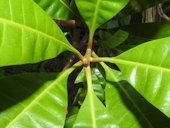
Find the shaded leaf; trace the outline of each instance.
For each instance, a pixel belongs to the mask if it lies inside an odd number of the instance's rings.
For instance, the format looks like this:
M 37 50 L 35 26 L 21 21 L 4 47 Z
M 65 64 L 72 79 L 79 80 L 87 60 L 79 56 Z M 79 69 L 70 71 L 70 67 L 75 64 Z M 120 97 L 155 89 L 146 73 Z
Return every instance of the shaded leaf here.
M 70 19 L 73 13 L 73 12 L 69 6 L 69 0 L 33 0 L 42 8 L 43 8 L 46 13 L 53 19 L 63 20 L 67 20 Z
M 65 117 L 67 113 L 67 80 L 68 76 L 74 69 L 74 67 L 71 68 L 58 75 L 57 79 L 55 74 L 42 74 L 38 73 L 21 75 L 5 78 L 0 80 L 1 85 L 0 94 L 1 95 L 0 102 L 1 102 L 0 125 L 2 127 L 10 128 L 17 127 L 26 127 L 33 128 L 37 127 L 41 128 L 48 127 L 54 127 L 52 128 L 59 127 L 63 127 L 65 122 Z M 40 89 L 38 88 L 41 87 Z
M 72 128 L 76 119 L 77 115 L 76 113 L 75 115 L 73 115 L 67 118 L 65 124 L 65 128 Z
M 123 43 L 128 37 L 128 33 L 127 32 L 122 30 L 119 30 L 116 32 L 107 40 L 102 41 L 101 44 L 105 49 L 113 49 Z
M 93 89 L 98 98 L 102 101 L 104 101 L 104 79 L 99 72 L 100 71 L 96 68 L 94 67 L 92 68 L 91 69 L 92 79 Z M 81 104 L 82 102 L 83 101 L 85 97 L 87 92 L 86 89 L 87 89 L 86 86 L 87 88 L 86 77 L 85 71 L 83 68 L 82 71 L 81 71 L 76 79 L 75 83 L 78 84 L 78 83 L 82 83 L 84 87 L 79 89 L 78 94 L 80 102 Z
M 110 115 L 112 115 L 115 122 L 116 121 L 118 123 L 119 127 L 124 127 L 129 128 L 133 127 L 136 128 L 140 128 L 141 126 L 139 121 L 135 115 L 126 105 L 123 100 L 119 91 L 115 86 L 114 88 L 115 84 L 113 82 L 112 84 L 108 82 L 106 84 L 106 106 Z
M 170 22 L 168 21 L 164 21 L 164 22 L 148 23 L 132 25 L 127 26 L 123 27 L 121 27 L 121 29 L 129 33 L 129 37 L 128 38 L 124 44 L 127 45 L 127 44 L 130 45 L 138 45 L 144 42 L 149 41 L 155 39 L 163 38 L 168 37 L 170 36 Z
M 166 0 L 130 0 L 130 1 L 127 6 L 123 9 L 120 15 L 121 16 L 125 16 L 140 12 L 148 8 L 163 2 L 168 1 Z

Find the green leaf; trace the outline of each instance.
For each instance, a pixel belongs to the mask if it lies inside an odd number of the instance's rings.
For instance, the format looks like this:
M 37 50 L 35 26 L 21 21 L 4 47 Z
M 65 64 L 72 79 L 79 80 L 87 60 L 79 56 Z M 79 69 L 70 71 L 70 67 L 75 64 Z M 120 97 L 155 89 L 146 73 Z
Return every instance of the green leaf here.
M 107 112 L 105 106 L 104 106 L 93 92 L 92 93 L 88 92 L 84 102 L 82 106 L 81 107 L 74 124 L 73 127 L 78 127 L 83 128 L 81 127 L 93 128 L 104 127 L 108 126 L 106 127 L 111 127 L 115 128 L 117 127 L 116 122 L 114 122 Z
M 119 91 L 120 91 L 116 85 L 113 83 L 111 83 L 107 82 L 106 85 L 106 106 L 110 115 L 112 115 L 112 116 L 114 120 L 114 121 L 118 123 L 119 127 L 120 127 L 124 128 L 122 127 L 130 128 L 132 127 L 139 128 L 141 127 L 140 122 L 133 112 L 133 111 L 130 110 L 126 104 Z M 123 85 L 119 85 L 117 86 L 122 86 Z M 150 127 L 150 125 L 145 125 L 148 126 Z M 128 100 L 127 98 L 126 100 Z
M 110 57 L 109 62 L 116 63 L 122 72 L 124 76 L 133 87 L 143 96 L 151 103 L 159 109 L 166 115 L 170 118 L 170 65 L 170 41 L 169 43 L 170 38 L 164 38 L 162 39 L 156 40 L 143 44 L 124 53 L 115 58 L 111 58 Z
M 122 27 L 120 28 L 123 30 L 129 33 L 129 35 L 126 41 L 122 44 L 117 47 L 117 49 L 124 51 L 125 51 L 143 43 L 149 41 L 156 39 L 164 38 L 166 37 L 170 37 L 170 22 L 168 21 L 164 21 L 162 22 L 148 23 L 140 24 L 130 25 Z
M 70 19 L 73 13 L 73 12 L 69 6 L 69 0 L 33 0 L 42 8 L 43 8 L 46 13 L 53 19 L 62 20 L 66 20 Z
M 122 30 L 119 30 L 116 32 L 107 40 L 102 41 L 101 44 L 105 49 L 113 49 L 123 43 L 128 37 L 128 33 L 127 32 Z
M 126 101 L 130 102 L 130 107 L 137 111 L 137 112 L 140 116 L 140 117 L 145 123 L 146 124 L 145 127 L 152 127 L 152 125 L 148 121 L 141 111 L 140 109 L 133 100 L 129 94 L 129 93 L 127 89 L 124 89 L 123 84 L 119 81 L 122 81 L 123 80 L 122 75 L 121 73 L 113 69 L 112 69 L 102 62 L 101 63 L 101 64 L 106 72 L 106 90 L 105 88 L 106 96 L 106 107 L 109 114 L 112 115 L 114 121 L 118 123 L 119 127 L 121 127 L 132 128 L 130 127 L 140 128 L 140 122 L 135 115 L 127 105 L 124 100 L 122 96 L 122 95 L 127 99 L 125 99 Z
M 91 70 L 92 77 L 92 81 L 93 89 L 97 97 L 102 101 L 104 101 L 104 79 L 103 77 L 99 72 L 98 68 L 92 67 Z M 80 104 L 82 100 L 83 101 L 87 92 L 85 89 L 87 89 L 86 76 L 85 71 L 83 68 L 82 71 L 81 71 L 76 79 L 75 83 L 78 84 L 78 83 L 82 83 L 84 88 L 80 88 L 78 94 L 79 92 L 78 96 L 80 97 L 78 97 L 80 101 Z
M 106 1 L 100 0 L 77 0 L 75 1 L 80 13 L 85 20 L 86 23 L 90 31 L 90 33 L 94 33 L 95 30 L 101 25 L 116 15 L 119 11 L 125 7 L 129 0 L 110 0 Z
M 1 53 L 0 60 L 0 66 L 5 66 L 9 65 L 20 64 L 33 63 L 48 59 L 55 57 L 62 52 L 66 50 L 74 51 L 75 50 L 76 51 L 69 43 L 60 29 L 32 0 L 24 0 L 26 1 L 20 0 L 1 0 L 0 3 L 0 55 Z
M 119 127 L 124 127 L 129 128 L 133 127 L 137 128 L 146 127 L 155 127 L 153 128 L 165 127 L 170 126 L 170 120 L 159 111 L 151 105 L 132 88 L 127 82 L 123 81 L 123 78 L 120 78 L 120 72 L 114 70 L 109 67 L 105 64 L 101 63 L 103 67 L 106 71 L 106 87 L 105 91 L 106 103 L 106 107 L 110 115 L 112 115 L 114 121 L 118 123 Z
M 63 127 L 68 128 L 72 128 L 76 119 L 77 115 L 76 113 L 75 115 L 73 115 L 67 118 L 65 124 L 65 126 Z
M 129 33 L 129 37 L 124 44 L 127 45 L 138 45 L 144 42 L 149 41 L 154 39 L 158 39 L 168 37 L 170 37 L 170 22 L 168 21 L 163 21 L 165 22 L 148 23 L 132 25 L 127 26 L 123 27 L 121 27 L 121 29 Z
M 112 115 L 114 121 L 117 122 L 119 127 L 122 128 L 127 127 L 125 128 L 130 128 L 134 127 L 135 128 L 158 128 L 163 127 L 165 128 L 170 126 L 170 119 L 164 115 L 157 109 L 150 104 L 133 89 L 130 86 L 130 85 L 125 82 L 114 83 L 108 82 L 106 84 L 106 106 L 110 115 Z M 133 104 L 134 102 L 136 105 L 135 107 Z M 133 102 L 133 103 L 130 101 L 131 99 Z M 136 107 L 139 109 L 138 111 L 136 108 Z M 129 97 L 126 96 L 128 95 Z
M 123 9 L 120 15 L 121 16 L 125 16 L 140 12 L 148 8 L 163 2 L 168 1 L 166 0 L 130 0 L 129 4 Z
M 113 122 L 112 119 L 107 112 L 105 107 L 95 94 L 93 90 L 92 81 L 91 70 L 90 66 L 87 66 L 85 69 L 86 73 L 87 85 L 87 94 L 85 99 L 78 113 L 77 117 L 73 126 L 74 127 L 85 127 L 90 128 L 107 127 L 117 127 L 116 122 Z
M 0 126 L 3 127 L 7 128 L 22 127 L 36 128 L 38 127 L 42 128 L 49 127 L 63 127 L 65 122 L 65 117 L 67 113 L 67 79 L 69 75 L 74 69 L 76 67 L 73 67 L 69 69 L 60 74 L 59 74 L 57 78 L 55 76 L 57 75 L 43 74 L 37 73 L 33 74 L 29 74 L 21 75 L 5 78 L 0 80 L 1 85 L 0 88 L 0 106 L 1 110 L 0 117 Z M 40 89 L 38 88 L 41 87 Z

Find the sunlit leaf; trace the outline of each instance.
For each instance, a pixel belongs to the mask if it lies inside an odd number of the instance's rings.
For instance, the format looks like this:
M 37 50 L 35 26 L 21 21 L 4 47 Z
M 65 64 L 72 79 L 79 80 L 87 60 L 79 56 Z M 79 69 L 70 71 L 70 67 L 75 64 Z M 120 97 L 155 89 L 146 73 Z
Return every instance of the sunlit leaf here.
M 81 127 L 79 128 L 86 127 L 91 127 L 95 128 L 102 127 L 110 127 L 117 128 L 116 122 L 114 122 L 112 118 L 107 112 L 105 107 L 93 92 L 91 93 L 88 92 L 84 102 L 81 107 L 76 119 L 74 123 L 73 127 Z
M 85 20 L 86 23 L 90 31 L 90 33 L 94 33 L 95 30 L 101 25 L 116 15 L 119 11 L 125 7 L 128 2 L 128 0 L 110 0 L 106 1 L 102 0 L 77 0 L 75 1 L 80 13 Z
M 170 119 L 169 119 L 162 113 L 145 100 L 141 95 L 126 82 L 120 76 L 121 73 L 110 68 L 105 64 L 101 63 L 106 72 L 106 87 L 105 91 L 106 103 L 106 107 L 109 112 L 110 115 L 112 115 L 114 121 L 118 122 L 118 126 L 121 127 L 131 128 L 132 127 L 136 128 L 147 127 L 152 127 L 157 128 L 162 127 L 166 127 L 170 125 Z
M 170 41 L 169 43 L 170 38 L 168 37 L 169 38 L 165 38 L 148 42 L 130 50 L 122 54 L 115 58 L 111 58 L 110 57 L 109 62 L 116 63 L 122 72 L 124 76 L 138 92 L 142 95 L 151 103 L 159 109 L 165 114 L 169 117 L 170 117 L 170 55 Z
M 74 51 L 75 50 L 69 43 L 60 29 L 35 3 L 31 0 L 1 0 L 0 3 L 0 55 L 1 53 L 0 60 L 0 66 L 14 65 L 19 64 L 33 63 L 51 58 L 55 57 L 62 52 L 66 50 Z

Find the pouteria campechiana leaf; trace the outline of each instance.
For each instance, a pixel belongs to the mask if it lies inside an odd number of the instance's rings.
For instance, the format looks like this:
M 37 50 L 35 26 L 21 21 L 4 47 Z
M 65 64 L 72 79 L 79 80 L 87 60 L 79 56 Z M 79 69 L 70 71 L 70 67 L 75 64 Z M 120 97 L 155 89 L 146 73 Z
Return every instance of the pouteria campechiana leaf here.
M 117 128 L 117 122 L 114 122 L 114 121 L 107 111 L 107 109 L 105 107 L 98 98 L 95 94 L 94 92 L 88 92 L 84 101 L 81 107 L 74 123 L 73 127 L 79 128 L 86 127 L 98 128 L 99 127 L 110 127 Z
M 84 101 L 78 113 L 74 122 L 73 127 L 87 127 L 91 128 L 106 127 L 110 127 L 117 128 L 117 122 L 114 122 L 114 121 L 107 111 L 107 110 L 104 105 L 99 99 L 96 95 L 93 89 L 94 86 L 93 86 L 92 82 L 96 82 L 96 80 L 97 72 L 92 71 L 94 72 L 92 74 L 96 76 L 95 77 L 91 75 L 91 71 L 90 67 L 89 66 L 85 68 L 86 73 L 87 85 L 87 93 Z M 70 123 L 70 124 L 71 125 L 73 123 Z M 72 122 L 74 121 L 70 121 Z
M 47 16 L 45 12 L 36 4 L 31 0 L 0 0 L 0 56 L 0 66 L 14 65 L 19 64 L 33 63 L 48 59 L 55 57 L 62 52 L 68 50 L 72 51 L 76 51 L 69 43 L 60 29 L 52 20 L 51 18 Z
M 26 127 L 33 128 L 50 128 L 48 127 L 57 128 L 63 128 L 64 126 L 66 116 L 67 112 L 67 103 L 68 105 L 67 96 L 67 80 L 69 75 L 75 68 L 76 67 L 72 67 L 63 72 L 59 74 L 49 73 L 34 73 L 24 74 L 8 77 L 1 79 L 0 80 L 1 85 L 0 88 L 0 126 L 3 128 L 19 128 L 17 127 L 26 128 Z
M 155 40 L 145 43 L 125 52 L 118 56 L 117 57 L 108 59 L 109 62 L 116 63 L 117 65 L 120 69 L 123 74 L 123 75 L 134 88 L 152 104 L 160 110 L 166 115 L 170 118 L 170 55 L 170 41 L 169 43 L 170 37 L 166 38 Z
M 112 18 L 122 10 L 126 5 L 129 1 L 130 0 L 75 0 L 76 4 L 80 13 L 84 19 L 90 31 L 90 33 L 94 33 L 95 30 L 101 25 L 107 21 Z
M 162 113 L 145 100 L 140 94 L 123 79 L 123 76 L 121 79 L 120 75 L 123 75 L 118 71 L 112 69 L 105 64 L 101 63 L 106 73 L 106 80 L 105 85 L 106 83 L 105 94 L 105 98 L 106 106 L 107 110 L 112 117 L 115 122 L 119 122 L 116 124 L 120 127 L 124 127 L 129 128 L 133 127 L 135 128 L 148 127 L 153 128 L 166 127 L 170 125 L 170 120 Z

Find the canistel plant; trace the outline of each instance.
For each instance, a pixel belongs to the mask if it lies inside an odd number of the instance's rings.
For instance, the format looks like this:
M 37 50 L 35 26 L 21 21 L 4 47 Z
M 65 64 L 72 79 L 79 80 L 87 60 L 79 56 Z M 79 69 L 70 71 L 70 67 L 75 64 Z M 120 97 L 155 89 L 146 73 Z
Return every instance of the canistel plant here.
M 66 51 L 71 51 L 80 60 L 59 73 L 50 73 L 44 72 L 24 73 L 15 75 L 3 76 L 0 79 L 0 128 L 74 128 L 166 128 L 170 128 L 170 30 L 170 22 L 166 21 L 157 23 L 146 23 L 133 25 L 125 24 L 121 25 L 122 21 L 127 22 L 128 17 L 134 13 L 140 12 L 154 5 L 164 2 L 166 0 L 70 0 L 0 0 L 0 64 L 2 71 L 6 66 L 32 64 L 54 58 Z M 85 52 L 78 50 L 72 45 L 74 42 L 68 41 L 65 35 L 70 35 L 66 30 L 65 34 L 60 30 L 64 27 L 59 28 L 55 21 L 68 21 L 73 18 L 76 23 L 81 23 L 81 30 L 88 33 L 86 45 L 80 44 L 83 42 L 75 42 L 80 45 L 86 48 Z M 69 97 L 69 78 L 76 70 L 77 74 L 74 83 L 74 88 L 78 88 L 73 96 L 72 102 Z M 111 55 L 103 54 L 108 51 L 112 52 Z M 114 28 L 113 23 L 118 23 Z M 71 54 L 67 52 L 63 54 Z

